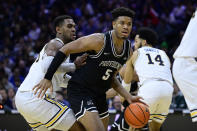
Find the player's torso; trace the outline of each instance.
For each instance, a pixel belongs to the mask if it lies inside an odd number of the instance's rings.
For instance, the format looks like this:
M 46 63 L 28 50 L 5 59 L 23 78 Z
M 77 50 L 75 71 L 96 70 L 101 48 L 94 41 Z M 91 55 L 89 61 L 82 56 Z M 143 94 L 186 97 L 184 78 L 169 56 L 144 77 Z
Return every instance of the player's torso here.
M 168 57 L 164 51 L 155 48 L 147 47 L 143 47 L 139 49 L 138 50 L 138 55 L 137 59 L 134 64 L 134 67 L 137 74 L 139 78 L 141 84 L 145 81 L 151 79 L 156 79 L 165 80 L 171 83 L 173 83 L 172 81 L 172 77 L 170 67 L 170 62 Z
M 86 61 L 86 65 L 77 70 L 76 71 L 72 77 L 70 82 L 74 82 L 84 86 L 87 88 L 90 88 L 94 90 L 94 88 L 99 88 L 98 93 L 99 91 L 104 92 L 110 88 L 111 80 L 115 72 L 121 68 L 124 63 L 125 63 L 129 56 L 130 50 L 130 42 L 127 40 L 125 40 L 124 45 L 122 52 L 118 55 L 117 54 L 115 51 L 114 45 L 112 41 L 112 39 L 111 32 L 107 32 L 105 35 L 104 41 L 104 45 L 100 52 L 95 55 L 96 54 L 90 53 L 88 54 L 90 54 Z

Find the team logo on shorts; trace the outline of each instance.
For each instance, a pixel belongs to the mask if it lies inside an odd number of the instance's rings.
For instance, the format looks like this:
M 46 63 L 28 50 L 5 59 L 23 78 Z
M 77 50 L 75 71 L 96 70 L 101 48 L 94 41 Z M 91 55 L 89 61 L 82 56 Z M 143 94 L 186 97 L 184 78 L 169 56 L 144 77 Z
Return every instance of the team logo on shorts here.
M 87 105 L 94 105 L 92 100 L 88 100 L 87 103 Z

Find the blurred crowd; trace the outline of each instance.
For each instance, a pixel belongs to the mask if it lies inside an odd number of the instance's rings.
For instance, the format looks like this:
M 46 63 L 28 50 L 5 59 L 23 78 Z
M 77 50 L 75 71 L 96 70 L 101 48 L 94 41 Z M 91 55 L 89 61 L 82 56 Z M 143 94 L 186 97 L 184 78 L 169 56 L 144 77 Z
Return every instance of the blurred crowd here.
M 136 12 L 136 15 L 134 20 L 132 33 L 130 39 L 133 40 L 136 30 L 140 27 L 145 26 L 153 28 L 158 33 L 159 37 L 158 47 L 166 51 L 172 61 L 173 61 L 172 56 L 175 50 L 179 44 L 189 21 L 197 5 L 196 0 L 71 0 L 7 0 L 5 1 L 0 1 L 0 78 L 0 104 L 3 104 L 6 110 L 16 109 L 14 102 L 15 93 L 27 74 L 30 67 L 36 58 L 43 45 L 51 39 L 55 37 L 52 21 L 57 15 L 67 14 L 73 17 L 77 25 L 77 36 L 79 37 L 97 32 L 104 32 L 111 29 L 111 16 L 110 11 L 115 8 L 121 6 L 128 7 Z M 185 103 L 180 91 L 178 89 L 173 100 L 172 108 L 186 108 Z M 64 93 L 58 92 L 58 99 L 64 102 L 65 98 L 66 90 L 64 90 Z M 109 108 L 115 108 L 113 103 Z M 113 101 L 117 100 L 116 97 Z

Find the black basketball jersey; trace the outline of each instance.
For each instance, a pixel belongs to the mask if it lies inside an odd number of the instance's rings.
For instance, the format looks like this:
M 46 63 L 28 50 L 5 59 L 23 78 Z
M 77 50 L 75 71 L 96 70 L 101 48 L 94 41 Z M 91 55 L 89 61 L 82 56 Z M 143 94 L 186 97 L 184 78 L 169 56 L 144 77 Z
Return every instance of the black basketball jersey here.
M 118 55 L 115 51 L 114 42 L 113 44 L 112 37 L 112 31 L 111 31 L 104 33 L 104 43 L 103 47 L 98 54 L 90 53 L 86 61 L 86 65 L 83 66 L 75 71 L 69 83 L 74 83 L 80 85 L 80 91 L 86 91 L 87 92 L 98 96 L 100 95 L 104 95 L 106 91 L 110 88 L 111 88 L 111 81 L 113 76 L 116 71 L 120 69 L 127 60 L 130 54 L 130 50 L 131 46 L 129 40 L 125 40 L 123 46 L 124 46 L 121 54 Z M 81 88 L 85 88 L 83 89 L 81 90 Z

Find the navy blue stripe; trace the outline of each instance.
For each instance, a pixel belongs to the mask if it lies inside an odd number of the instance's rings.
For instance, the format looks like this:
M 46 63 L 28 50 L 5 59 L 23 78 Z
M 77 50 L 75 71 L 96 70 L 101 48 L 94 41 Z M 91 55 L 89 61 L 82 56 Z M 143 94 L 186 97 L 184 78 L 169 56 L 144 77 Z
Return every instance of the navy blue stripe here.
M 61 106 L 60 108 L 57 104 L 50 101 L 46 99 L 46 98 L 45 96 L 44 100 L 52 104 L 56 105 L 59 109 L 59 110 L 47 123 L 39 125 L 35 127 L 32 128 L 34 129 L 40 127 L 40 126 L 48 124 L 55 116 L 56 118 L 56 116 L 61 110 Z M 46 128 L 48 128 L 54 125 L 62 116 L 69 108 L 67 108 L 55 122 L 52 122 L 54 123 Z M 42 122 L 38 122 L 36 123 L 30 123 L 28 124 L 34 125 Z M 51 99 L 51 100 L 56 101 L 52 99 Z M 51 98 L 47 98 L 49 99 Z M 62 104 L 61 103 L 61 105 L 62 105 Z M 65 108 L 65 105 L 64 106 Z
M 197 109 L 193 109 L 191 110 L 190 111 L 190 112 L 197 111 Z
M 31 123 L 28 122 L 28 124 L 34 125 L 39 123 L 41 122 Z
M 60 117 L 54 122 L 53 121 L 53 125 L 52 123 L 51 125 L 46 128 L 48 128 L 54 125 L 64 114 L 69 108 L 68 108 L 60 115 L 62 116 L 58 116 Z
M 168 115 L 156 114 L 149 114 L 152 115 L 158 115 L 162 116 L 166 116 Z
M 31 127 L 34 129 L 35 129 L 43 125 L 42 123 L 41 125 L 40 125 L 36 127 Z
M 44 100 L 46 100 L 46 101 L 55 105 L 59 108 L 59 111 L 46 123 L 44 124 L 48 124 L 57 114 L 61 111 L 61 109 L 57 104 L 47 100 L 45 97 Z
M 197 117 L 197 115 L 190 118 L 192 118 L 192 119 Z
M 157 117 L 152 117 L 159 120 L 163 120 Z

